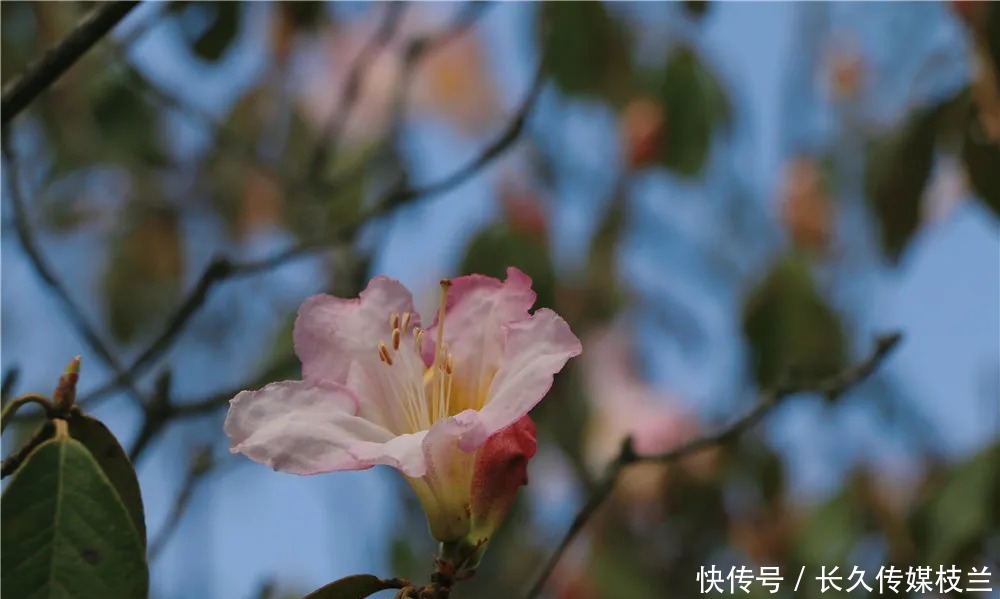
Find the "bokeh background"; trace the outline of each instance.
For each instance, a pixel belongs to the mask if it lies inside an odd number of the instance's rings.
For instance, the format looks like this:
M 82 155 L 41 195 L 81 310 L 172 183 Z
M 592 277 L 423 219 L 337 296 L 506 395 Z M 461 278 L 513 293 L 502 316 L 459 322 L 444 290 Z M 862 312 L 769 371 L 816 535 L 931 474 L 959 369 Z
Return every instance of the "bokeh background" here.
M 291 324 L 300 301 L 317 291 L 353 295 L 376 272 L 402 279 L 429 313 L 440 277 L 520 267 L 534 277 L 540 303 L 565 316 L 586 347 L 535 412 L 541 438 L 529 485 L 475 580 L 458 587 L 455 597 L 510 597 L 522 594 L 625 434 L 650 451 L 664 450 L 736 417 L 785 376 L 822 377 L 866 356 L 877 333 L 899 329 L 905 340 L 874 377 L 838 402 L 796 396 L 741 440 L 677 465 L 634 467 L 562 560 L 545 593 L 552 598 L 636 598 L 698 595 L 698 566 L 780 565 L 787 581 L 804 564 L 809 578 L 823 565 L 866 569 L 868 585 L 882 564 L 991 566 L 995 589 L 1000 551 L 1000 235 L 1000 7 L 990 3 L 330 3 L 163 2 L 142 5 L 7 130 L 15 161 L 3 164 L 2 361 L 5 395 L 49 391 L 69 358 L 84 355 L 81 396 L 133 452 L 143 490 L 153 551 L 153 598 L 297 597 L 340 576 L 362 572 L 426 580 L 434 552 L 420 509 L 393 470 L 305 477 L 280 474 L 229 453 L 222 427 L 227 399 L 240 389 L 299 375 L 291 346 Z M 256 267 L 222 276 L 125 389 L 25 253 L 14 228 L 20 217 L 85 320 L 121 365 L 130 366 L 163 334 L 216 256 Z M 72 29 L 85 3 L 2 3 L 2 69 L 4 83 Z M 271 263 L 256 262 L 303 244 L 311 250 Z M 30 427 L 27 421 L 3 439 L 5 454 Z M 17 182 L 24 210 L 16 210 L 11 183 Z M 815 581 L 797 596 L 820 595 Z M 543 55 L 541 88 L 532 86 Z

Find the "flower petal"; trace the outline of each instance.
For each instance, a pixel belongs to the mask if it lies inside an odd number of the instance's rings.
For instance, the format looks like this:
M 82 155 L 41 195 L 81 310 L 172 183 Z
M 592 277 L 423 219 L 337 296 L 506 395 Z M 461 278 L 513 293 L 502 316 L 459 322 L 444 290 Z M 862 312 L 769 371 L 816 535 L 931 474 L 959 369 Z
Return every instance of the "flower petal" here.
M 258 391 L 243 391 L 231 400 L 224 428 L 232 443 L 231 451 L 241 453 L 276 470 L 298 474 L 313 474 L 342 470 L 356 470 L 368 468 L 370 464 L 357 460 L 347 449 L 350 445 L 360 442 L 384 443 L 393 437 L 392 433 L 380 426 L 357 416 L 357 398 L 344 386 L 333 382 L 286 381 L 271 384 Z
M 471 387 L 462 392 L 473 400 L 469 407 L 481 407 L 483 401 L 491 379 L 498 369 L 504 352 L 505 325 L 529 318 L 528 311 L 535 302 L 536 295 L 531 288 L 532 279 L 517 268 L 509 267 L 505 281 L 482 275 L 469 275 L 453 279 L 446 305 L 444 339 L 448 344 L 455 364 L 456 382 Z M 440 317 L 439 313 L 435 319 L 435 325 Z
M 507 325 L 506 347 L 500 367 L 490 387 L 486 404 L 479 413 L 480 428 L 463 436 L 460 444 L 463 449 L 478 447 L 490 435 L 510 425 L 528 413 L 544 396 L 552 386 L 554 375 L 561 370 L 568 360 L 582 352 L 582 346 L 565 321 L 554 312 L 547 309 L 539 309 L 528 319 Z
M 303 363 L 303 379 L 319 379 L 345 383 L 351 363 L 359 358 L 376 359 L 379 340 L 391 340 L 390 313 L 414 312 L 412 295 L 399 281 L 383 276 L 375 276 L 358 298 L 347 299 L 326 295 L 318 295 L 308 298 L 300 308 L 294 327 L 294 345 L 296 353 Z M 414 327 L 419 325 L 419 317 L 414 313 L 411 318 Z

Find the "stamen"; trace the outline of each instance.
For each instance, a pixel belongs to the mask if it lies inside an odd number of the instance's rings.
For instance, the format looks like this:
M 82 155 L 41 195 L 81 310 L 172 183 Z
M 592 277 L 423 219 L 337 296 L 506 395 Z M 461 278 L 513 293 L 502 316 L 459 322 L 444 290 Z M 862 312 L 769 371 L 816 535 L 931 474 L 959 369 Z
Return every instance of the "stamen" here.
M 384 362 L 385 362 L 390 366 L 392 366 L 393 362 L 392 358 L 384 341 L 379 341 L 379 353 Z
M 398 313 L 393 312 L 390 316 L 390 326 L 393 330 L 399 328 L 400 317 Z
M 454 364 L 452 352 L 448 352 L 446 358 L 444 362 L 444 369 L 445 373 L 449 376 L 453 374 Z
M 447 299 L 447 293 L 453 282 L 448 279 L 442 279 L 440 283 L 442 290 L 440 300 L 438 315 L 438 323 L 436 343 L 437 350 L 435 356 L 435 364 L 439 365 L 443 355 L 442 349 Z
M 392 333 L 392 344 L 394 352 L 399 350 L 401 334 L 399 328 L 395 328 Z
M 413 328 L 414 343 L 415 341 L 415 348 L 418 354 L 422 353 L 422 348 L 425 335 L 425 331 L 418 327 Z
M 412 314 L 409 312 L 405 312 L 402 316 L 401 325 L 400 329 L 404 332 L 408 330 Z

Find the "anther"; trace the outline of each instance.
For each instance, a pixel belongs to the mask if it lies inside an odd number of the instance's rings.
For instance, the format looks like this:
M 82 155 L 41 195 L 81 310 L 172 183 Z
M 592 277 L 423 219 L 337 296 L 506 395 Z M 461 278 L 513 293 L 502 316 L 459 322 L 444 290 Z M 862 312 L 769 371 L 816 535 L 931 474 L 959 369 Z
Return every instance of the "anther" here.
M 393 312 L 390 316 L 390 326 L 393 330 L 399 328 L 400 316 L 398 313 Z
M 394 363 L 388 349 L 384 341 L 379 341 L 379 353 L 384 362 L 385 362 L 390 366 Z
M 401 330 L 404 331 L 408 330 L 412 314 L 410 312 L 406 312 L 402 314 L 401 326 Z
M 416 351 L 420 353 L 422 350 L 424 340 L 425 332 L 422 328 L 417 327 L 413 329 L 413 333 Z
M 400 339 L 401 335 L 399 328 L 395 328 L 392 333 L 392 341 L 393 349 L 398 351 L 400 343 Z

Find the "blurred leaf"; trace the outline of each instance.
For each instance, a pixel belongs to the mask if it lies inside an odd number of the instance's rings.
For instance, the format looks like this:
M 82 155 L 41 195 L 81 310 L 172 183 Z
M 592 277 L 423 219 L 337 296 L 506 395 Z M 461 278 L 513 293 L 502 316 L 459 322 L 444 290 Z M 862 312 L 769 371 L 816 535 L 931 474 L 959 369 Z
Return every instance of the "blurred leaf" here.
M 883 251 L 890 260 L 896 263 L 919 224 L 921 213 L 921 199 L 933 166 L 938 111 L 933 109 L 915 111 L 893 134 L 878 142 L 871 152 L 866 173 L 867 197 L 873 208 L 880 227 Z
M 69 432 L 72 438 L 80 442 L 91 454 L 111 484 L 128 513 L 132 521 L 140 541 L 145 548 L 146 541 L 146 529 L 142 497 L 135 471 L 125 452 L 109 429 L 100 421 L 85 415 L 76 413 L 68 420 Z
M 506 276 L 506 269 L 510 266 L 516 266 L 533 279 L 532 287 L 538 295 L 535 307 L 554 307 L 555 273 L 551 262 L 547 245 L 543 239 L 513 230 L 508 224 L 502 222 L 487 226 L 474 237 L 469 244 L 460 267 L 460 274 L 480 273 L 503 280 Z
M 103 277 L 105 309 L 112 333 L 117 340 L 127 343 L 150 331 L 177 302 L 180 294 L 180 283 L 184 265 L 179 220 L 175 209 L 168 206 L 142 207 L 121 238 L 115 241 Z
M 212 2 L 173 2 L 170 9 L 179 12 L 183 31 L 195 53 L 203 59 L 214 62 L 221 58 L 235 38 L 239 30 L 242 12 L 242 3 L 226 1 L 216 1 Z
M 279 3 L 277 6 L 282 13 L 284 17 L 288 19 L 295 28 L 310 30 L 314 29 L 323 22 L 325 14 L 325 2 L 307 0 L 306 1 L 286 2 Z
M 2 2 L 0 6 L 0 27 L 2 31 L 0 38 L 0 69 L 3 86 L 15 76 L 19 76 L 36 53 L 37 37 L 37 23 L 34 13 L 35 6 L 29 2 Z
M 162 164 L 167 161 L 161 144 L 158 126 L 158 111 L 133 90 L 144 85 L 141 79 L 130 70 L 123 72 L 115 72 L 107 77 L 93 92 L 91 103 L 92 116 L 102 137 L 100 146 L 109 150 L 116 159 L 145 166 Z
M 541 5 L 541 24 L 540 31 L 549 73 L 563 93 L 607 100 L 616 104 L 624 99 L 630 68 L 630 51 L 624 26 L 609 14 L 604 2 L 546 2 Z
M 1000 216 L 1000 144 L 990 141 L 982 127 L 981 122 L 974 106 L 970 108 L 970 115 L 968 125 L 965 129 L 962 146 L 962 158 L 969 175 L 969 179 L 978 196 L 992 209 L 994 213 Z
M 346 577 L 326 585 L 307 595 L 302 599 L 363 599 L 379 591 L 396 589 L 400 587 L 393 581 L 382 579 L 372 575 L 360 574 Z
M 711 3 L 707 0 L 683 0 L 682 4 L 686 12 L 692 16 L 700 19 L 704 17 L 711 8 Z
M 790 370 L 795 376 L 814 378 L 832 375 L 845 364 L 846 344 L 840 319 L 817 291 L 805 260 L 794 255 L 788 255 L 778 261 L 764 280 L 750 294 L 744 308 L 743 329 L 750 346 L 756 380 L 760 387 L 770 387 L 779 382 L 779 378 Z
M 691 48 L 681 47 L 674 50 L 668 58 L 662 77 L 659 94 L 665 114 L 665 133 L 662 137 L 662 160 L 665 167 L 687 176 L 695 176 L 701 172 L 709 155 L 713 134 L 719 125 L 728 125 L 730 110 L 726 93 L 716 78 Z
M 849 482 L 835 495 L 811 511 L 799 531 L 797 543 L 797 557 L 808 565 L 823 565 L 829 568 L 844 564 L 849 556 L 851 550 L 860 537 L 864 529 L 864 512 L 859 504 L 856 485 Z
M 144 550 L 125 508 L 97 463 L 84 446 L 75 440 L 64 438 L 50 440 L 38 447 L 11 479 L 0 501 L 0 535 L 2 539 L 3 573 L 0 582 L 4 599 L 22 599 L 42 597 L 113 597 L 123 599 L 145 599 L 148 591 L 148 574 Z M 16 563 L 16 575 L 7 568 Z
M 929 563 L 958 563 L 974 556 L 978 545 L 983 542 L 992 531 L 1000 530 L 1000 480 L 997 475 L 1000 464 L 1000 445 L 993 444 L 964 462 L 954 465 L 948 475 L 934 487 L 936 491 L 914 512 L 919 531 L 920 546 L 925 548 L 924 562 Z

